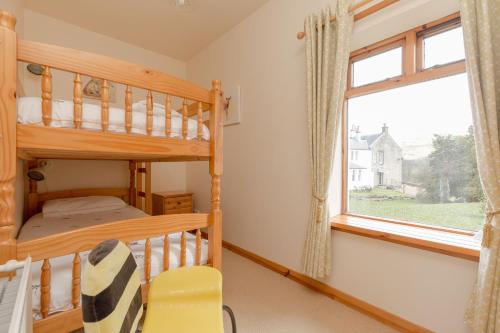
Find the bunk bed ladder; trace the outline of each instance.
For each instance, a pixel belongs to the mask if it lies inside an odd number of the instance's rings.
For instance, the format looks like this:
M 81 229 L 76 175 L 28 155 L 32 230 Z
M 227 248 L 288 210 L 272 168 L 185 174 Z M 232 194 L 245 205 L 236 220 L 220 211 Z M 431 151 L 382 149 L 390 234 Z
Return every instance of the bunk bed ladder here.
M 151 180 L 151 162 L 139 162 L 129 161 L 130 177 L 130 188 L 129 193 L 130 201 L 130 205 L 132 205 L 139 209 L 144 210 L 148 214 L 152 215 L 152 203 Z

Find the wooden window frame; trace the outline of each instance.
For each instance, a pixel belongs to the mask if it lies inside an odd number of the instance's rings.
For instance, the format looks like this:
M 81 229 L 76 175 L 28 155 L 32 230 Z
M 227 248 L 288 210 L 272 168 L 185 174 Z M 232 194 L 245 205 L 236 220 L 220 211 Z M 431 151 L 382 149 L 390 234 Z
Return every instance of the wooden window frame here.
M 465 60 L 458 61 L 423 69 L 423 41 L 425 37 L 444 32 L 460 25 L 460 13 L 458 12 L 440 19 L 418 27 L 354 51 L 350 55 L 347 85 L 347 89 L 345 94 L 342 118 L 342 171 L 341 216 L 362 218 L 425 229 L 435 230 L 473 237 L 474 232 L 465 230 L 431 225 L 421 223 L 349 213 L 347 205 L 348 181 L 348 144 L 347 135 L 348 131 L 347 106 L 347 101 L 351 98 L 401 87 L 416 83 L 428 81 L 466 72 Z M 402 75 L 382 81 L 352 88 L 352 68 L 353 62 L 381 53 L 396 47 L 395 45 L 403 45 L 402 60 Z

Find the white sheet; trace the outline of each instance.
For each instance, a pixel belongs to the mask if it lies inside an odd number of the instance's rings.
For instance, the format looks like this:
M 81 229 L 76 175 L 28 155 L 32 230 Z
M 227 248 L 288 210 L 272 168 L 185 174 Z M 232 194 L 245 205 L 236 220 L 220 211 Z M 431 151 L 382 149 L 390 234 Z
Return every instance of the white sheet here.
M 41 98 L 37 97 L 22 97 L 17 99 L 17 121 L 22 124 L 39 125 L 43 125 L 42 118 Z M 73 128 L 73 102 L 64 100 L 53 100 L 52 105 L 52 118 L 51 127 L 66 128 Z M 95 104 L 83 103 L 82 118 L 82 129 L 91 130 L 101 130 L 101 106 Z M 122 108 L 109 107 L 109 131 L 117 133 L 125 133 L 125 112 Z M 133 110 L 132 115 L 132 133 L 146 135 L 146 113 Z M 182 137 L 182 117 L 178 116 L 178 112 L 172 111 L 171 128 L 172 132 L 171 137 L 178 138 Z M 165 118 L 157 114 L 153 116 L 153 131 L 151 135 L 165 137 Z M 193 139 L 197 137 L 197 121 L 193 119 L 188 119 L 188 139 Z M 210 136 L 208 128 L 204 125 L 203 128 L 203 139 L 208 141 Z
M 124 208 L 114 210 L 56 218 L 43 218 L 42 214 L 38 214 L 29 219 L 22 228 L 18 238 L 18 242 L 24 241 L 66 231 L 77 229 L 103 223 L 146 216 L 146 214 L 135 207 L 128 206 Z M 50 259 L 51 269 L 51 299 L 49 313 L 52 313 L 72 309 L 71 299 L 72 291 L 72 270 L 73 254 Z M 163 237 L 151 238 L 151 276 L 154 277 L 163 271 Z M 33 280 L 33 310 L 35 319 L 41 318 L 40 309 L 40 278 L 42 261 L 37 261 L 32 264 Z M 169 235 L 170 249 L 169 259 L 170 263 L 169 269 L 179 267 L 180 261 L 180 233 Z M 144 247 L 145 241 L 141 240 L 131 244 L 131 249 L 139 269 L 142 283 L 144 280 Z M 194 264 L 196 249 L 195 236 L 186 233 L 186 265 L 190 266 Z M 202 240 L 201 258 L 203 264 L 207 264 L 208 244 L 206 240 Z M 86 264 L 89 251 L 80 253 L 82 267 Z

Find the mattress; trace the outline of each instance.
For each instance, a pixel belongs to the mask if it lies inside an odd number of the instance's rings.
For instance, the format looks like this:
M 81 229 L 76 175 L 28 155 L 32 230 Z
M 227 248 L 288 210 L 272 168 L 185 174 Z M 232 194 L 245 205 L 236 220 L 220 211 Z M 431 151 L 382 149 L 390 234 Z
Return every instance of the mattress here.
M 148 215 L 133 206 L 127 206 L 123 208 L 108 211 L 77 215 L 67 216 L 59 218 L 43 218 L 42 214 L 38 214 L 29 219 L 21 229 L 17 242 L 43 237 L 49 235 L 114 221 L 143 217 Z M 50 314 L 72 309 L 71 299 L 72 295 L 72 264 L 74 255 L 68 255 L 50 259 L 51 269 L 51 299 L 49 309 Z M 163 271 L 163 236 L 150 239 L 151 243 L 151 276 L 154 277 Z M 40 281 L 42 261 L 32 263 L 33 281 L 33 312 L 36 319 L 41 319 L 40 306 L 40 298 L 41 292 Z M 180 266 L 180 241 L 181 233 L 169 234 L 170 251 L 169 255 L 170 269 Z M 131 251 L 136 261 L 141 279 L 144 284 L 144 249 L 145 239 L 130 243 Z M 194 265 L 196 249 L 196 240 L 194 235 L 186 232 L 186 266 Z M 208 244 L 206 240 L 202 240 L 201 257 L 201 263 L 206 265 L 208 256 Z M 82 270 L 90 251 L 80 253 Z
M 21 124 L 38 125 L 42 126 L 42 102 L 40 97 L 22 97 L 17 99 L 17 122 Z M 52 100 L 52 118 L 51 127 L 64 128 L 74 128 L 74 119 L 73 102 L 65 100 Z M 101 129 L 101 109 L 100 105 L 87 103 L 83 103 L 82 110 L 82 129 L 100 131 Z M 125 113 L 124 109 L 113 107 L 109 107 L 109 132 L 120 133 L 126 133 L 125 124 Z M 132 111 L 132 133 L 146 135 L 146 113 L 139 111 Z M 165 137 L 165 118 L 158 113 L 154 113 L 153 118 L 153 127 L 152 136 Z M 173 110 L 171 121 L 171 137 L 178 138 L 182 137 L 182 118 L 179 113 Z M 197 121 L 193 119 L 188 119 L 188 139 L 192 139 L 197 138 Z M 203 140 L 209 140 L 210 135 L 207 127 L 203 124 Z

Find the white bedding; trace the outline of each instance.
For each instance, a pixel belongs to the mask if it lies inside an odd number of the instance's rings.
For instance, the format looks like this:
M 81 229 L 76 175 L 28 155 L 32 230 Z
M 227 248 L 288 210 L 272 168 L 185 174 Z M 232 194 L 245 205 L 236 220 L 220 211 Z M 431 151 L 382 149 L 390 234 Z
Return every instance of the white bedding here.
M 17 122 L 23 124 L 38 125 L 42 125 L 42 115 L 41 98 L 37 97 L 22 97 L 17 99 Z M 51 127 L 68 128 L 74 128 L 73 106 L 73 102 L 64 100 L 53 100 L 52 105 L 52 118 Z M 101 130 L 101 106 L 95 104 L 83 103 L 82 118 L 82 129 L 93 130 Z M 125 133 L 125 112 L 122 108 L 109 107 L 109 132 Z M 146 135 L 146 114 L 137 110 L 133 110 L 132 115 L 132 133 Z M 165 136 L 165 119 L 160 112 L 156 112 L 153 116 L 153 136 Z M 171 125 L 172 137 L 181 137 L 182 129 L 182 118 L 176 111 L 172 111 Z M 188 119 L 188 139 L 193 139 L 197 137 L 197 121 L 193 119 Z M 203 125 L 203 139 L 208 140 L 210 135 L 207 127 Z
M 22 228 L 18 238 L 19 242 L 76 229 L 109 222 L 146 216 L 146 214 L 135 207 L 129 206 L 123 208 L 102 212 L 69 216 L 57 218 L 43 218 L 42 214 L 38 214 L 29 219 Z M 73 254 L 50 259 L 51 269 L 51 299 L 49 313 L 52 313 L 72 309 L 71 299 L 72 291 L 72 270 Z M 163 271 L 163 237 L 151 238 L 151 276 L 154 277 Z M 35 318 L 40 318 L 40 278 L 42 261 L 32 263 L 33 277 L 33 310 Z M 169 235 L 170 248 L 169 261 L 170 259 L 170 269 L 180 266 L 180 233 Z M 139 269 L 142 283 L 144 280 L 144 240 L 131 243 L 131 249 Z M 194 265 L 196 245 L 194 236 L 187 232 L 186 259 L 186 266 Z M 207 240 L 202 240 L 201 259 L 203 265 L 207 263 Z M 80 253 L 82 268 L 86 263 L 89 251 Z

